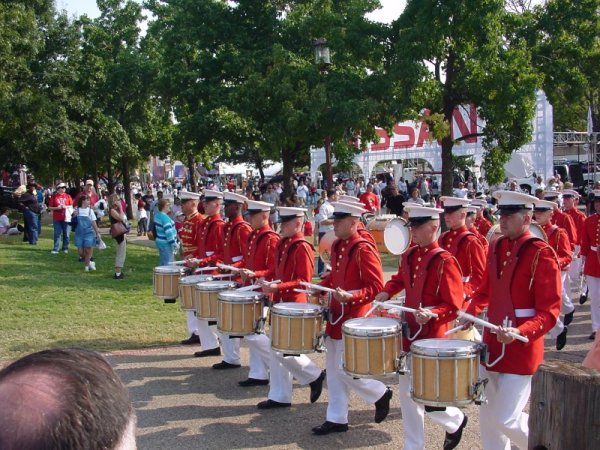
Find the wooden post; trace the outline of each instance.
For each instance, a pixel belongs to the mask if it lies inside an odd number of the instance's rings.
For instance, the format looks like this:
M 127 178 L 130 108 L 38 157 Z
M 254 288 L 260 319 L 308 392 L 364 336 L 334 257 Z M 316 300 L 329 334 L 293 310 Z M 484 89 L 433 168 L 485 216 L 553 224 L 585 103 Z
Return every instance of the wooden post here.
M 600 371 L 583 367 L 579 364 L 560 360 L 551 360 L 543 363 L 533 377 L 530 404 L 529 429 L 529 442 L 528 446 L 529 450 L 580 449 L 600 449 Z

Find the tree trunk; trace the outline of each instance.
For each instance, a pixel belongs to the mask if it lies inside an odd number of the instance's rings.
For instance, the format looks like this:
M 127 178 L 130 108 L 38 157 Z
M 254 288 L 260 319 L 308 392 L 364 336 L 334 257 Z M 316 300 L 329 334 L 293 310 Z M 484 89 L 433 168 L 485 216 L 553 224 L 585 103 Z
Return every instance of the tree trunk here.
M 285 198 L 289 198 L 294 191 L 293 184 L 293 175 L 295 160 L 295 156 L 298 149 L 299 143 L 296 143 L 295 150 L 290 147 L 286 147 L 282 149 L 283 175 L 283 192 Z
M 529 441 L 528 448 L 536 450 L 553 449 L 600 449 L 600 431 L 598 427 L 598 419 L 600 415 L 600 372 L 567 361 L 551 360 L 542 364 L 533 378 L 530 405 L 529 430 Z
M 454 144 L 450 137 L 448 136 L 442 139 L 442 153 L 441 157 L 442 161 L 442 165 L 441 169 L 442 173 L 442 179 L 441 194 L 445 196 L 453 196 L 453 180 L 454 178 L 453 173 L 454 169 L 453 164 L 452 151 Z
M 130 173 L 130 167 L 129 162 L 127 157 L 122 157 L 122 165 L 123 183 L 125 200 L 127 205 L 126 212 L 128 219 L 133 219 L 133 214 L 131 198 Z
M 197 186 L 195 174 L 195 162 L 193 154 L 189 154 L 187 164 L 188 166 L 190 187 L 192 192 L 197 192 Z
M 106 159 L 107 181 L 107 186 L 109 194 L 111 194 L 115 193 L 115 185 L 114 180 L 113 169 L 111 159 L 111 153 L 107 151 L 106 155 Z

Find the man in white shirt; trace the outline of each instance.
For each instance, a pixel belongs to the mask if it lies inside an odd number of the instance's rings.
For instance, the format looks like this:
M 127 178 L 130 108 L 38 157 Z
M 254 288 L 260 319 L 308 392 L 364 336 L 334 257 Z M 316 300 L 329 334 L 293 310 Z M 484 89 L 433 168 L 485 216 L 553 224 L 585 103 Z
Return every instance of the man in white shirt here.
M 320 206 L 318 214 L 315 215 L 315 223 L 318 224 L 319 240 L 328 232 L 333 230 L 333 219 L 334 207 L 332 203 L 337 201 L 338 197 L 337 193 L 335 189 L 329 189 L 327 192 L 327 200 Z M 323 271 L 325 266 L 321 258 L 319 258 L 318 265 L 318 274 L 320 275 Z
M 303 206 L 307 204 L 307 200 L 309 193 L 308 187 L 304 184 L 304 180 L 299 180 L 298 185 L 296 189 L 296 193 L 297 197 L 300 202 L 301 206 Z

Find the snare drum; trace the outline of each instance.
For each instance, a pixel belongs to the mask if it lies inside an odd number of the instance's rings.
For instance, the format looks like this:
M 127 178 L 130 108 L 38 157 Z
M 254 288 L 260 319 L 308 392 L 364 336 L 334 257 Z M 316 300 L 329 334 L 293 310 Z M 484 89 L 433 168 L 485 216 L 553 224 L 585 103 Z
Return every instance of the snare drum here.
M 314 352 L 317 345 L 317 341 L 322 328 L 322 314 L 323 308 L 318 305 L 304 303 L 284 302 L 272 306 L 271 311 L 271 346 L 273 350 L 287 354 L 304 354 Z
M 217 298 L 219 293 L 223 291 L 234 289 L 239 286 L 235 282 L 223 280 L 215 280 L 213 281 L 207 281 L 196 284 L 195 287 L 193 299 L 193 307 L 196 311 L 196 316 L 201 319 L 210 320 L 216 320 L 218 315 Z
M 172 265 L 168 265 L 164 266 L 159 266 L 154 268 L 153 277 L 153 295 L 159 298 L 172 300 L 177 298 L 179 293 L 179 279 L 185 275 L 185 270 L 183 267 Z
M 411 343 L 411 397 L 417 402 L 432 406 L 462 406 L 467 405 L 474 401 L 475 393 L 475 386 L 478 380 L 479 365 L 481 349 L 481 345 L 469 341 L 454 339 L 426 339 Z
M 196 284 L 203 282 L 212 281 L 213 277 L 209 275 L 193 275 L 184 277 L 179 280 L 179 296 L 181 304 L 181 309 L 185 311 L 191 310 L 195 310 L 193 301 Z
M 240 292 L 232 290 L 219 292 L 217 302 L 218 309 L 217 318 L 217 327 L 218 331 L 226 335 L 237 336 L 243 336 L 255 334 L 258 321 L 262 316 L 263 300 L 265 299 L 264 295 L 251 291 Z
M 345 322 L 342 326 L 344 348 L 343 367 L 345 372 L 354 377 L 363 377 L 380 376 L 396 372 L 398 366 L 401 344 L 401 326 L 398 321 L 390 318 L 369 317 L 352 319 Z

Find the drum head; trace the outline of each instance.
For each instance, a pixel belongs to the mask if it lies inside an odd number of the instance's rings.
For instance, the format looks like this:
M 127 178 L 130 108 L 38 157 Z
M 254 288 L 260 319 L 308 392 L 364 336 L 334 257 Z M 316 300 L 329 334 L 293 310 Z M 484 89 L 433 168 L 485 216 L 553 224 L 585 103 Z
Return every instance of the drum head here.
M 497 239 L 498 237 L 502 236 L 502 234 L 500 230 L 500 226 L 501 225 L 497 224 L 491 227 L 486 236 L 486 240 L 490 243 L 491 243 Z
M 180 279 L 179 283 L 182 284 L 188 285 L 195 284 L 203 282 L 212 281 L 213 277 L 209 275 L 191 275 Z
M 384 243 L 389 252 L 395 255 L 399 255 L 405 252 L 409 247 L 411 240 L 410 228 L 406 227 L 406 220 L 402 218 L 396 217 L 388 222 L 384 230 Z
M 218 291 L 222 290 L 233 289 L 239 286 L 235 282 L 228 280 L 215 280 L 211 281 L 207 281 L 197 284 L 196 289 L 200 291 Z
M 241 291 L 241 292 L 234 290 L 225 290 L 218 293 L 218 299 L 223 301 L 241 303 L 250 303 L 261 300 L 266 296 L 260 292 L 250 291 Z
M 372 317 L 366 318 L 357 318 L 346 321 L 342 326 L 342 329 L 345 334 L 357 336 L 378 336 L 399 333 L 401 329 L 399 322 L 396 320 L 388 318 Z
M 426 339 L 413 342 L 411 346 L 411 351 L 415 354 L 427 356 L 463 356 L 477 353 L 480 345 L 477 343 L 470 341 L 458 339 Z
M 277 314 L 289 316 L 296 316 L 316 314 L 320 314 L 323 308 L 319 305 L 307 303 L 285 302 L 280 303 L 272 305 L 272 312 Z
M 541 226 L 537 223 L 533 222 L 530 225 L 529 230 L 534 236 L 539 238 L 545 241 L 546 242 L 548 241 L 547 236 L 545 232 Z
M 179 274 L 183 273 L 183 271 L 182 267 L 177 266 L 173 265 L 167 265 L 163 266 L 158 266 L 154 268 L 154 272 L 156 273 L 171 274 Z

